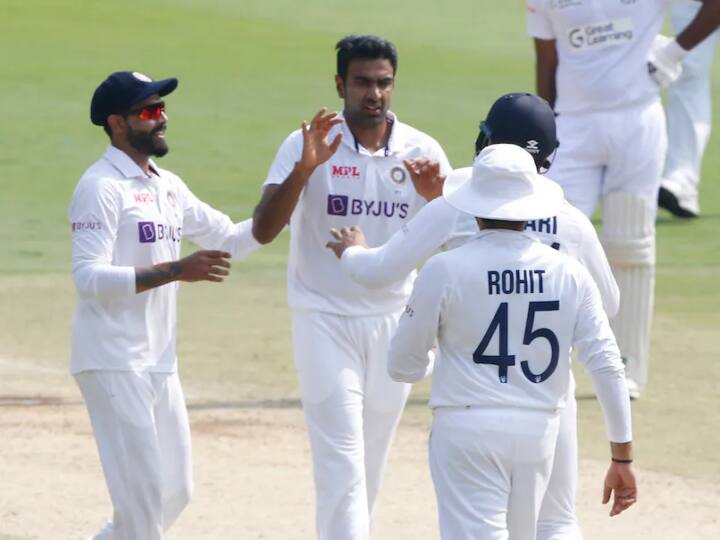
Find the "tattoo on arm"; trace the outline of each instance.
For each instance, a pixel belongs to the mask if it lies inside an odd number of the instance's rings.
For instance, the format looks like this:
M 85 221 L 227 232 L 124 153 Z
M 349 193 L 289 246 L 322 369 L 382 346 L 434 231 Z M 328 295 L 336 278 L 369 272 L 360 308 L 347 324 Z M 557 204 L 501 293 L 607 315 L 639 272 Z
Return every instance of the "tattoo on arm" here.
M 136 293 L 140 293 L 153 288 L 175 281 L 182 271 L 182 267 L 179 261 L 173 261 L 175 262 L 163 263 L 151 267 L 143 268 L 137 268 L 135 273 Z

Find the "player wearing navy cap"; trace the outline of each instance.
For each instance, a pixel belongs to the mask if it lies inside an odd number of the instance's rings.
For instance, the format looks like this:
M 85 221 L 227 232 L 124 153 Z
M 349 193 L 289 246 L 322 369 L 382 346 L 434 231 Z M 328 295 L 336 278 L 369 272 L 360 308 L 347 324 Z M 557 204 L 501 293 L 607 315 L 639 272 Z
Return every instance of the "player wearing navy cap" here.
M 190 432 L 184 398 L 177 372 L 176 343 L 176 297 L 179 281 L 221 281 L 228 274 L 229 258 L 242 258 L 259 245 L 251 235 L 252 220 L 234 224 L 227 216 L 198 200 L 179 177 L 160 167 L 150 158 L 164 156 L 168 151 L 165 135 L 168 120 L 162 98 L 177 88 L 177 78 L 154 81 L 139 72 L 115 72 L 96 88 L 91 104 L 91 122 L 104 128 L 111 141 L 104 155 L 83 174 L 74 191 L 68 215 L 72 226 L 72 261 L 77 303 L 72 325 L 72 371 L 87 406 L 113 507 L 113 518 L 93 538 L 97 540 L 159 540 L 189 501 L 192 491 L 192 474 Z M 205 248 L 180 259 L 180 242 L 186 236 Z

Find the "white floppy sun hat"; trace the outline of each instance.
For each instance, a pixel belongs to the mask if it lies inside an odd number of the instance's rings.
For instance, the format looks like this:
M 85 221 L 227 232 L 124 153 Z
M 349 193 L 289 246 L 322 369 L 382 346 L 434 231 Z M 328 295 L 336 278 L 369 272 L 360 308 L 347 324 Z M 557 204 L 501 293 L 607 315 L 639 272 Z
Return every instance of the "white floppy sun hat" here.
M 472 167 L 457 169 L 448 175 L 443 185 L 443 195 L 449 204 L 460 211 L 480 218 L 511 221 L 523 221 L 544 218 L 557 214 L 564 200 L 563 192 L 560 186 L 537 173 L 536 165 L 531 155 L 525 150 L 518 146 L 510 144 L 496 144 L 485 147 L 476 158 Z

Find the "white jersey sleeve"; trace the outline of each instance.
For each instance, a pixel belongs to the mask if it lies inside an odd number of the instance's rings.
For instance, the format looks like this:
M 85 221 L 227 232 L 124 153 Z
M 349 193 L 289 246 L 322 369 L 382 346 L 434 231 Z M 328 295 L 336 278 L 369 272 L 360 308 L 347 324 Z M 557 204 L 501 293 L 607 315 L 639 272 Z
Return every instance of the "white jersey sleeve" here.
M 130 266 L 118 266 L 112 264 L 119 221 L 122 196 L 112 185 L 112 179 L 87 178 L 79 183 L 73 195 L 69 210 L 69 219 L 72 230 L 72 275 L 77 292 L 82 299 L 95 298 L 106 300 L 135 294 L 135 269 Z
M 527 10 L 526 21 L 528 34 L 534 38 L 549 40 L 555 40 L 555 33 L 550 19 L 545 11 L 544 0 L 527 0 Z
M 341 258 L 341 267 L 358 283 L 369 288 L 383 288 L 406 278 L 408 274 L 418 267 L 450 239 L 456 226 L 456 222 L 461 214 L 447 203 L 443 197 L 438 197 L 425 206 L 406 224 L 401 227 L 384 245 L 370 249 L 357 246 L 346 249 Z
M 179 177 L 175 177 L 181 193 L 183 208 L 183 235 L 195 242 L 205 249 L 217 249 L 229 252 L 233 259 L 242 259 L 258 248 L 260 245 L 252 234 L 252 218 L 235 224 L 227 215 L 199 200 Z
M 263 187 L 272 184 L 282 184 L 294 169 L 295 165 L 302 157 L 303 141 L 301 130 L 296 130 L 289 135 L 280 146 L 272 163 L 265 181 Z
M 573 334 L 573 346 L 578 352 L 578 360 L 585 368 L 591 377 L 604 415 L 607 433 L 610 441 L 621 443 L 632 440 L 630 404 L 625 382 L 624 369 L 615 338 L 609 324 L 608 318 L 602 307 L 599 291 L 588 271 L 578 265 L 581 276 L 579 292 L 580 300 L 576 322 Z
M 620 298 L 619 288 L 611 269 L 604 250 L 601 244 L 596 231 L 589 219 L 579 210 L 573 207 L 572 211 L 578 228 L 580 232 L 580 240 L 577 252 L 573 254 L 577 259 L 589 272 L 599 290 L 604 310 L 609 317 L 616 315 L 619 308 Z
M 407 306 L 400 319 L 397 331 L 391 341 L 388 357 L 388 373 L 393 380 L 401 382 L 418 382 L 432 371 L 432 360 L 433 355 L 429 355 L 440 325 L 440 317 L 448 279 L 444 264 L 441 260 L 433 258 L 424 266 L 417 279 Z

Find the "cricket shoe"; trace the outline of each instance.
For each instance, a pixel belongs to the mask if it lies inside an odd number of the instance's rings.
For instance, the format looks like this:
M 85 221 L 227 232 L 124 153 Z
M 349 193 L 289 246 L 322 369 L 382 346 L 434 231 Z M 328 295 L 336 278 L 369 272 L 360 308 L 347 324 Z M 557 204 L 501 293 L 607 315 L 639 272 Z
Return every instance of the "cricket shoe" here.
M 660 207 L 667 210 L 677 217 L 686 218 L 694 218 L 699 217 L 700 213 L 698 195 L 694 188 L 676 180 L 670 179 L 662 179 L 658 196 L 658 203 Z

